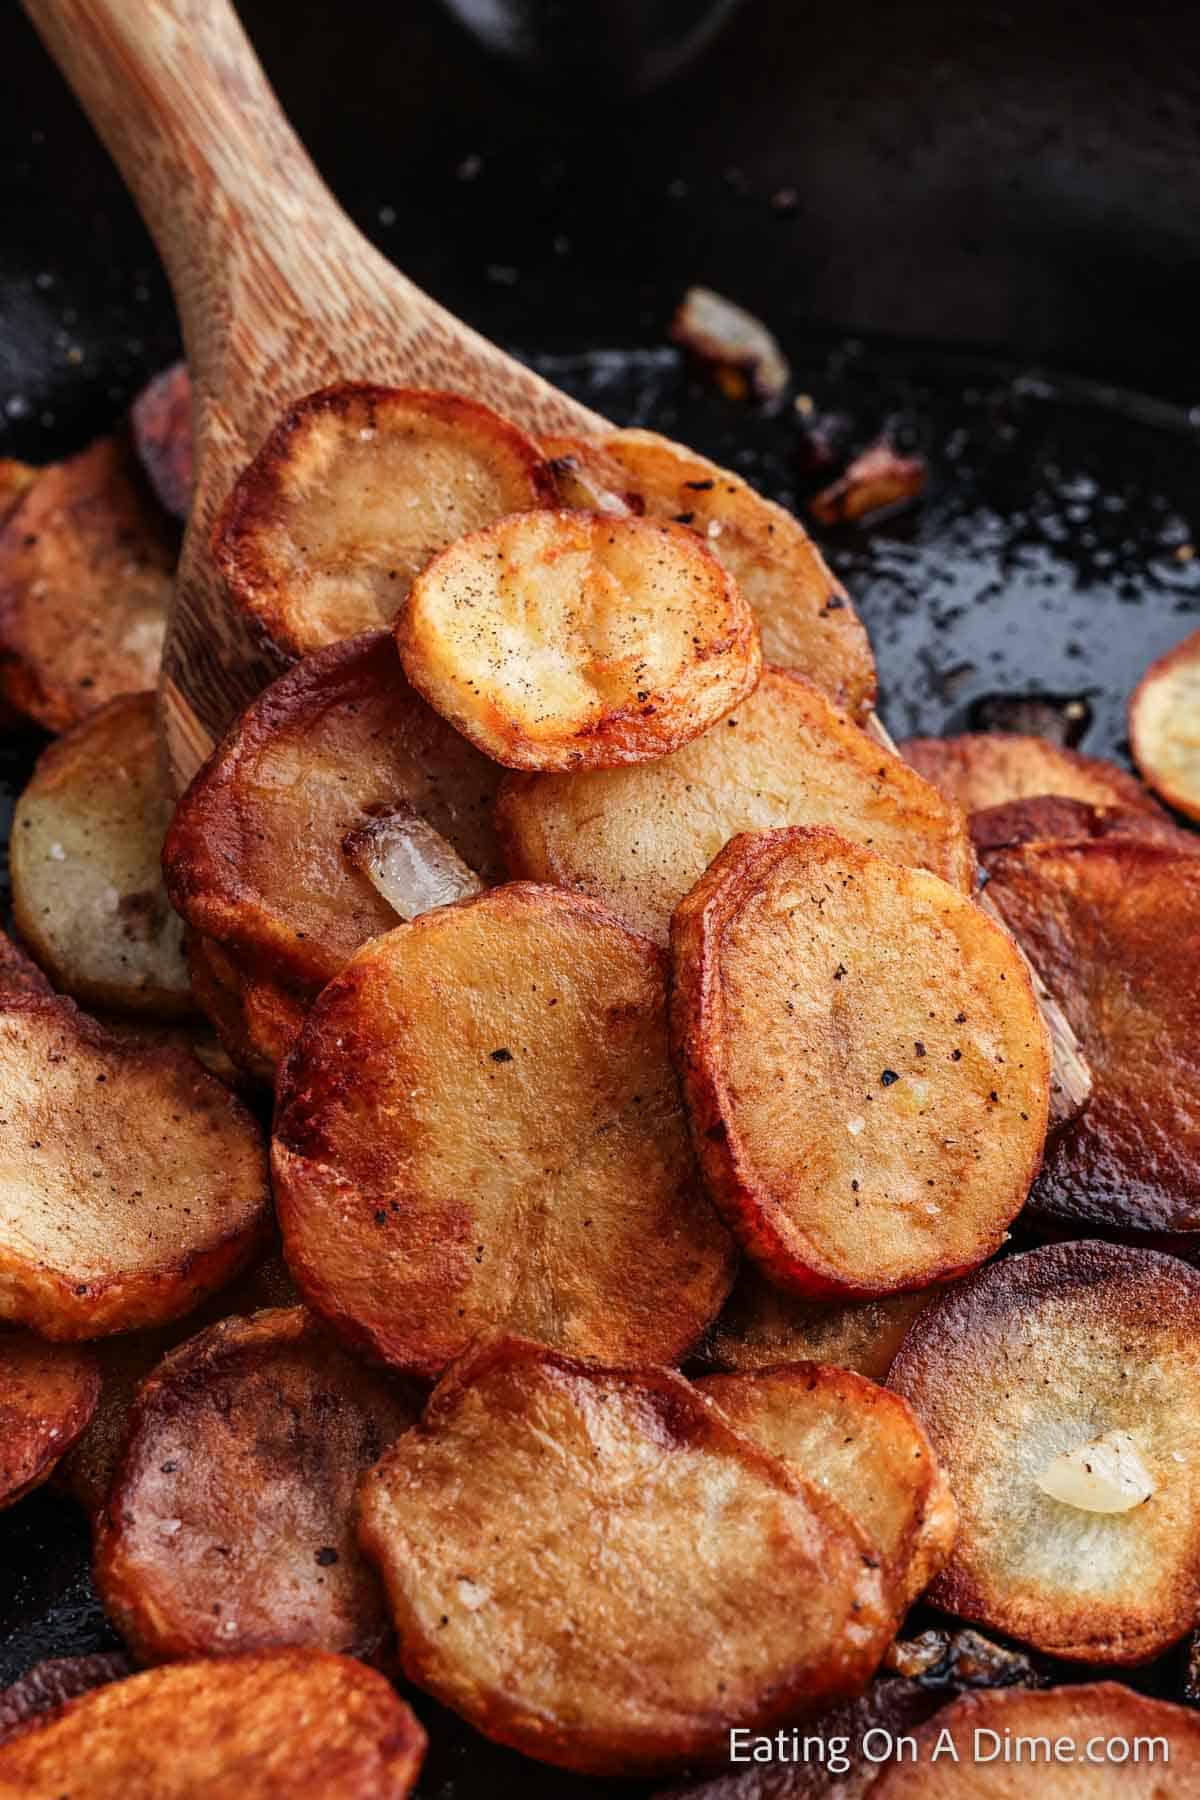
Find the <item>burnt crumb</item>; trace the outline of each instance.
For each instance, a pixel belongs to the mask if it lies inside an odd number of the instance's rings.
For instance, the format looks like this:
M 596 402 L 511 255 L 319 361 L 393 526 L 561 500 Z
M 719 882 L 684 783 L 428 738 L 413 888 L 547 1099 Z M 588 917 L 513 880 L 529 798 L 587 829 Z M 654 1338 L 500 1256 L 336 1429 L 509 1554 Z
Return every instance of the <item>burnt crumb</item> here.
M 927 1053 L 925 1044 L 919 1040 L 914 1041 L 914 1049 L 915 1055 L 919 1058 L 925 1057 Z
M 339 1562 L 339 1555 L 336 1549 L 329 1546 L 325 1546 L 318 1549 L 315 1554 L 315 1560 L 320 1567 L 327 1567 L 335 1565 Z
M 880 1079 L 882 1086 L 889 1087 L 900 1079 L 899 1074 L 890 1068 L 883 1070 Z
M 719 1120 L 707 1128 L 705 1135 L 711 1141 L 717 1143 L 724 1142 L 728 1136 L 728 1128 L 724 1120 Z
M 494 1062 L 500 1064 L 508 1063 L 513 1061 L 513 1057 L 512 1053 L 509 1049 L 501 1047 L 495 1049 L 490 1052 L 490 1059 Z
M 388 1220 L 388 1216 L 385 1209 L 377 1209 L 374 1214 L 374 1221 L 377 1226 L 383 1226 L 387 1224 Z

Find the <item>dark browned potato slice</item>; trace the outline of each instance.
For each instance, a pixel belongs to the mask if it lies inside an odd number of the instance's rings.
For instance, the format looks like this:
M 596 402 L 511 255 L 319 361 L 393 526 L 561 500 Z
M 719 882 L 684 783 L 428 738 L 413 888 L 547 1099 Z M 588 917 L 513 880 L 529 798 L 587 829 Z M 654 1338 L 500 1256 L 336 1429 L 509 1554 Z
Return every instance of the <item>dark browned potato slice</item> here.
M 0 931 L 0 1006 L 14 999 L 30 998 L 35 999 L 53 997 L 53 990 L 47 978 L 21 947 L 5 934 Z
M 1000 1246 L 1038 1168 L 1047 1124 L 1050 1061 L 1048 1038 L 1027 971 L 1008 935 L 964 895 L 925 871 L 905 869 L 821 827 L 735 837 L 676 911 L 672 926 L 672 1045 L 708 1190 L 733 1231 L 770 1278 L 802 1295 L 863 1297 L 928 1286 L 976 1265 Z
M 886 1375 L 908 1327 L 931 1296 L 925 1292 L 898 1294 L 867 1301 L 827 1302 L 805 1299 L 775 1287 L 748 1258 L 743 1262 L 732 1292 L 705 1345 L 706 1358 L 724 1370 L 748 1372 L 794 1361 L 811 1361 L 847 1368 L 878 1382 Z
M 182 943 L 182 923 L 168 903 L 159 862 L 169 811 L 157 744 L 154 694 L 118 697 L 45 750 L 16 806 L 9 846 L 14 918 L 24 939 L 57 986 L 85 1004 L 164 1017 L 188 1016 L 194 1009 Z
M 1200 1275 L 1175 1258 L 1146 1250 L 1085 1242 L 1044 1247 L 983 1269 L 919 1316 L 894 1362 L 888 1385 L 907 1398 L 927 1430 L 959 1506 L 959 1534 L 951 1560 L 929 1594 L 934 1604 L 1055 1655 L 1091 1663 L 1138 1664 L 1162 1652 L 1192 1627 L 1200 1599 L 1200 1404 Z M 1075 1457 L 1089 1476 L 1109 1463 L 1117 1445 L 1098 1452 L 1097 1443 L 1117 1433 L 1132 1441 L 1119 1483 L 1082 1504 L 1051 1495 L 1063 1490 L 1059 1458 Z
M 165 1356 L 137 1391 L 124 1452 L 96 1531 L 95 1582 L 109 1616 L 142 1662 L 297 1646 L 366 1654 L 378 1649 L 388 1627 L 382 1591 L 358 1549 L 352 1514 L 359 1476 L 420 1413 L 419 1398 L 338 1347 L 303 1306 L 223 1319 Z
M 76 1698 L 45 1720 L 36 1721 L 0 1747 L 0 1794 L 7 1800 L 45 1800 L 51 1795 L 81 1800 L 279 1800 L 306 1794 L 325 1800 L 404 1800 L 415 1784 L 425 1749 L 425 1733 L 383 1676 L 347 1658 L 313 1650 L 283 1651 L 177 1664 L 129 1676 Z
M 972 813 L 969 820 L 973 844 L 979 857 L 984 860 L 1000 850 L 1023 843 L 1052 840 L 1065 841 L 1115 836 L 1148 839 L 1191 852 L 1200 851 L 1200 834 L 1180 829 L 1166 816 L 1122 805 L 1105 806 L 1055 795 L 999 803 Z
M 854 1372 L 810 1362 L 794 1362 L 754 1373 L 708 1376 L 696 1383 L 735 1427 L 789 1467 L 799 1478 L 816 1484 L 853 1519 L 882 1560 L 889 1579 L 906 1608 L 946 1563 L 956 1532 L 956 1507 L 925 1433 L 905 1401 Z
M 0 1316 L 57 1340 L 86 1338 L 161 1323 L 185 1313 L 244 1266 L 263 1239 L 270 1210 L 266 1163 L 259 1127 L 228 1089 L 185 1051 L 119 1040 L 64 1000 L 14 996 L 0 1000 L 0 1108 L 8 1146 L 0 1181 Z
M 96 1358 L 87 1348 L 49 1343 L 27 1331 L 0 1330 L 0 1508 L 11 1504 L 42 1483 L 77 1440 L 94 1411 L 100 1391 L 100 1376 Z
M 347 835 L 404 802 L 427 820 L 485 882 L 500 878 L 500 862 L 491 820 L 500 771 L 435 714 L 405 682 L 390 634 L 376 633 L 319 651 L 267 688 L 239 719 L 181 799 L 165 843 L 163 865 L 170 900 L 193 929 L 211 942 L 192 954 L 197 995 L 235 1058 L 268 1075 L 293 1038 L 312 998 L 362 943 L 397 923 L 395 912 L 342 850 Z
M 872 1800 L 1029 1800 L 1036 1795 L 1053 1796 L 1053 1800 L 1181 1800 L 1200 1791 L 1200 1719 L 1192 1709 L 1152 1699 L 1114 1681 L 1036 1691 L 1022 1688 L 966 1694 L 935 1715 L 916 1732 L 915 1755 L 885 1763 L 869 1791 Z
M 1012 733 L 982 732 L 941 739 L 913 737 L 899 747 L 905 759 L 970 814 L 1000 803 L 1056 795 L 1100 806 L 1117 806 L 1162 815 L 1157 803 L 1135 778 L 1114 764 L 1056 745 L 1043 738 Z
M 234 599 L 259 620 L 278 648 L 298 655 L 392 622 L 415 577 L 445 546 L 507 514 L 555 503 L 555 482 L 536 444 L 488 407 L 454 394 L 346 383 L 311 394 L 290 409 L 238 481 L 213 534 L 214 555 Z
M 633 927 L 665 944 L 672 910 L 735 833 L 796 824 L 826 824 L 896 860 L 927 867 L 966 892 L 973 890 L 975 870 L 965 820 L 957 807 L 839 712 L 818 689 L 791 672 L 768 669 L 751 697 L 698 741 L 647 767 L 576 774 L 509 776 L 501 789 L 497 819 L 511 875 L 578 889 L 601 900 Z
M 52 731 L 63 731 L 117 695 L 153 688 L 157 679 L 175 558 L 172 532 L 145 483 L 126 438 L 104 438 L 76 457 L 42 470 L 14 508 L 0 532 L 0 692 L 14 708 Z
M 130 421 L 137 452 L 157 497 L 167 512 L 184 521 L 190 510 L 193 480 L 193 451 L 191 426 L 192 392 L 186 365 L 180 361 L 159 372 L 139 393 L 130 410 Z
M 1168 803 L 1193 820 L 1200 820 L 1200 631 L 1196 631 L 1150 666 L 1135 690 L 1129 705 L 1129 736 L 1133 757 L 1144 779 Z
M 0 1745 L 45 1714 L 56 1711 L 69 1701 L 130 1674 L 134 1668 L 130 1659 L 122 1650 L 48 1659 L 36 1664 L 9 1686 L 0 1691 Z
M 716 1315 L 733 1279 L 733 1246 L 701 1190 L 666 1046 L 665 957 L 590 901 L 551 889 L 518 884 L 423 916 L 366 946 L 320 996 L 280 1077 L 273 1151 L 276 1199 L 288 1263 L 304 1297 L 352 1342 L 416 1374 L 436 1375 L 486 1327 L 504 1325 L 582 1355 L 670 1362 L 684 1354 Z
M 612 1369 L 581 1363 L 517 1338 L 486 1340 L 452 1369 L 435 1392 L 420 1425 L 400 1439 L 364 1480 L 359 1501 L 362 1542 L 385 1576 L 405 1674 L 486 1734 L 535 1758 L 586 1773 L 634 1775 L 727 1756 L 729 1727 L 789 1721 L 861 1690 L 885 1648 L 895 1618 L 881 1573 L 841 1510 L 730 1426 L 682 1377 L 662 1369 Z
M 1092 842 L 1029 844 L 993 856 L 988 894 L 1067 1014 L 1094 1076 L 1093 1096 L 1087 1110 L 1052 1135 L 1032 1198 L 1033 1209 L 1073 1228 L 1193 1232 L 1200 1228 L 1200 859 L 1193 853 L 1131 839 L 1111 838 Z
M 394 629 L 408 679 L 434 708 L 484 753 L 509 768 L 558 771 L 609 767 L 659 758 L 697 737 L 754 689 L 762 658 L 754 617 L 736 582 L 693 534 L 676 523 L 549 509 L 514 515 L 454 543 L 417 576 Z

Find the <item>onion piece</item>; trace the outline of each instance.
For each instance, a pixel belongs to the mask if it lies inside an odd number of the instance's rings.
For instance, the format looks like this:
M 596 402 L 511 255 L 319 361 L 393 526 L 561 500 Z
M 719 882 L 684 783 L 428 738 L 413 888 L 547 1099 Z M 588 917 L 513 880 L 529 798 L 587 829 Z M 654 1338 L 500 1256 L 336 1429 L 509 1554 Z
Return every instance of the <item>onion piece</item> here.
M 773 335 L 756 317 L 718 293 L 699 285 L 688 288 L 671 324 L 670 337 L 703 360 L 723 369 L 739 370 L 745 374 L 756 397 L 764 401 L 776 401 L 789 385 L 792 369 Z
M 483 891 L 483 883 L 460 857 L 448 841 L 410 807 L 401 807 L 349 832 L 342 842 L 343 854 L 369 881 L 402 920 L 408 921 L 422 913 L 475 895 Z
M 1037 1480 L 1037 1485 L 1047 1496 L 1083 1511 L 1106 1514 L 1126 1513 L 1151 1498 L 1157 1487 L 1130 1433 L 1116 1429 L 1061 1455 L 1052 1461 Z

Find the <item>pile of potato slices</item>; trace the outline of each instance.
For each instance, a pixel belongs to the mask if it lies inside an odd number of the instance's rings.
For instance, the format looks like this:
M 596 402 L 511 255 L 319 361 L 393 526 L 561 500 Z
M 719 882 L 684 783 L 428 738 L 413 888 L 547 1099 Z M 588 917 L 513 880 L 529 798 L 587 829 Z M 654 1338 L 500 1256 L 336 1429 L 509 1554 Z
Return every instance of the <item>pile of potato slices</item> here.
M 1178 1654 L 1200 1613 L 1200 839 L 1153 794 L 1193 817 L 1195 647 L 1151 668 L 1131 704 L 1136 776 L 1036 738 L 989 732 L 892 748 L 877 720 L 871 648 L 849 597 L 797 520 L 724 469 L 646 429 L 541 442 L 467 397 L 349 383 L 298 400 L 236 483 L 212 537 L 229 596 L 293 664 L 238 717 L 181 797 L 158 756 L 154 689 L 177 533 L 191 484 L 185 372 L 154 382 L 116 435 L 47 470 L 0 464 L 0 698 L 51 734 L 14 812 L 11 935 L 0 944 L 0 1506 L 52 1480 L 90 1515 L 96 1590 L 128 1653 L 41 1665 L 0 1698 L 0 1793 L 134 1800 L 187 1795 L 395 1797 L 418 1789 L 428 1723 L 448 1707 L 479 1735 L 478 1764 L 538 1793 L 532 1764 L 712 1800 L 823 1793 L 1028 1793 L 1021 1768 L 854 1763 L 850 1771 L 737 1769 L 730 1735 L 915 1733 L 1166 1735 L 1178 1788 L 1106 1764 L 1071 1770 L 1067 1793 L 1200 1791 L 1200 1727 L 1191 1711 L 1103 1677 Z M 1086 1106 L 1051 1113 L 1058 1026 L 1050 993 L 1092 1075 Z

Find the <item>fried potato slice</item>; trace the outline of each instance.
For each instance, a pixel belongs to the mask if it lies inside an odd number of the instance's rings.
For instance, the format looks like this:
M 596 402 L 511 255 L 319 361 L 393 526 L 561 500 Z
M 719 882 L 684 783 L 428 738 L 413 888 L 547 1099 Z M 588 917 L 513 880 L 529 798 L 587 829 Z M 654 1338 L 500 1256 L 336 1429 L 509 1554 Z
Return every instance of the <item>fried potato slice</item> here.
M 415 1374 L 436 1375 L 483 1329 L 501 1324 L 581 1355 L 669 1362 L 683 1355 L 713 1320 L 733 1281 L 733 1245 L 702 1192 L 668 1055 L 664 956 L 592 902 L 551 889 L 517 884 L 422 916 L 365 947 L 319 997 L 279 1081 L 273 1154 L 276 1199 L 288 1263 L 305 1299 L 350 1341 Z
M 132 1673 L 133 1664 L 124 1651 L 107 1652 L 47 1659 L 36 1664 L 9 1686 L 0 1691 L 0 1744 L 45 1714 L 55 1711 L 71 1700 Z
M 130 422 L 137 452 L 156 495 L 166 511 L 183 522 L 190 511 L 193 481 L 192 390 L 186 364 L 178 362 L 160 371 L 137 395 L 130 410 Z
M 1129 704 L 1129 734 L 1132 756 L 1144 780 L 1169 804 L 1193 820 L 1200 820 L 1200 631 L 1195 632 L 1150 666 L 1136 688 Z
M 634 1775 L 727 1756 L 729 1726 L 784 1721 L 860 1691 L 885 1649 L 894 1618 L 884 1579 L 841 1510 L 738 1432 L 682 1377 L 663 1369 L 602 1369 L 516 1338 L 487 1339 L 452 1369 L 433 1394 L 423 1419 L 365 1477 L 359 1497 L 362 1542 L 385 1576 L 405 1674 L 488 1736 L 541 1760 L 586 1773 Z
M 142 1662 L 296 1646 L 368 1654 L 378 1649 L 388 1629 L 383 1593 L 358 1548 L 352 1514 L 358 1478 L 421 1412 L 417 1392 L 371 1369 L 336 1344 L 303 1306 L 223 1319 L 165 1356 L 137 1392 L 126 1446 L 96 1532 L 94 1576 L 106 1612 Z
M 857 1524 L 880 1558 L 906 1609 L 945 1564 L 955 1538 L 957 1509 L 925 1433 L 909 1407 L 898 1396 L 851 1371 L 810 1362 L 795 1362 L 752 1373 L 702 1377 L 696 1384 L 736 1428 L 778 1458 L 800 1478 L 821 1487 Z
M 51 1344 L 27 1331 L 0 1329 L 0 1508 L 10 1505 L 41 1484 L 77 1440 L 95 1409 L 100 1391 L 100 1375 L 96 1358 L 89 1349 L 73 1345 Z
M 153 688 L 157 679 L 175 562 L 173 532 L 149 491 L 125 436 L 103 439 L 75 457 L 40 471 L 0 530 L 0 693 L 16 710 L 54 732 L 64 731 L 116 695 Z
M 161 872 L 162 844 L 170 809 L 158 752 L 153 692 L 115 698 L 46 749 L 18 801 L 9 845 L 14 919 L 24 939 L 58 988 L 89 1005 L 168 1018 L 186 1017 L 195 1011 L 182 944 L 183 924 L 168 902 Z
M 1168 1648 L 1191 1628 L 1200 1599 L 1200 1492 L 1194 1478 L 1200 1462 L 1200 1275 L 1179 1260 L 1156 1252 L 1089 1241 L 1042 1247 L 983 1269 L 918 1316 L 893 1365 L 887 1384 L 908 1399 L 927 1431 L 959 1506 L 959 1534 L 950 1562 L 929 1593 L 934 1604 L 1054 1655 L 1089 1663 L 1137 1664 Z M 1100 1512 L 1050 1497 L 1040 1484 L 1055 1460 L 1116 1430 L 1130 1434 L 1154 1488 L 1150 1499 L 1130 1511 Z
M 916 1732 L 915 1757 L 886 1762 L 869 1790 L 872 1800 L 1027 1800 L 1032 1794 L 1053 1794 L 1055 1800 L 1158 1800 L 1200 1792 L 1200 1720 L 1192 1709 L 1150 1698 L 1114 1681 L 1037 1690 L 1018 1688 L 965 1694 L 935 1715 Z M 953 1744 L 956 1754 L 933 1755 L 938 1742 Z
M 900 745 L 901 756 L 970 814 L 1000 803 L 1056 795 L 1100 806 L 1118 806 L 1161 816 L 1161 808 L 1137 779 L 1113 764 L 1061 746 L 1039 737 L 999 732 L 979 732 L 941 739 L 913 737 Z
M 699 1158 L 713 1199 L 746 1250 L 776 1283 L 808 1297 L 868 1297 L 942 1282 L 982 1261 L 1001 1244 L 1039 1166 L 1048 1117 L 1050 1058 L 1048 1037 L 1025 965 L 1008 935 L 961 893 L 924 871 L 904 869 L 824 828 L 793 828 L 734 838 L 678 908 L 673 919 L 671 1038 Z
M 737 584 L 695 535 L 676 523 L 549 509 L 513 515 L 451 545 L 417 576 L 394 630 L 407 677 L 435 709 L 487 755 L 509 768 L 558 771 L 610 767 L 660 758 L 698 736 L 753 690 L 760 674 L 761 654 L 754 617 Z
M 44 1721 L 38 1721 L 0 1747 L 0 1794 L 7 1800 L 43 1800 L 51 1794 L 77 1800 L 237 1800 L 294 1800 L 298 1792 L 327 1800 L 404 1800 L 414 1787 L 425 1749 L 425 1733 L 383 1676 L 347 1658 L 313 1650 L 282 1650 L 270 1653 L 182 1663 L 129 1676 L 74 1699 Z
M 1050 840 L 1065 841 L 1115 836 L 1140 838 L 1169 844 L 1183 851 L 1200 852 L 1200 834 L 1178 828 L 1167 816 L 1121 805 L 1102 806 L 1053 794 L 989 806 L 969 815 L 970 831 L 977 855 L 984 861 L 999 850 L 1026 843 Z
M 1156 1232 L 1200 1231 L 1200 859 L 1164 845 L 1116 837 L 1091 842 L 1026 844 L 991 857 L 988 895 L 1064 1009 L 1094 1076 L 1089 1108 L 1052 1135 L 1030 1210 L 1078 1229 Z
M 270 1212 L 266 1162 L 258 1124 L 222 1083 L 185 1051 L 118 1040 L 65 1000 L 9 997 L 0 1000 L 0 1112 L 6 1131 L 6 1153 L 0 1172 L 0 1318 L 29 1326 L 53 1340 L 81 1339 L 167 1321 L 186 1312 L 243 1267 L 263 1240 Z
M 213 533 L 213 553 L 234 601 L 256 618 L 279 649 L 299 655 L 393 621 L 416 575 L 447 545 L 507 514 L 555 503 L 554 479 L 535 442 L 483 404 L 450 393 L 346 383 L 309 394 L 286 413 L 235 486 Z
M 898 861 L 924 866 L 969 893 L 976 875 L 965 820 L 955 805 L 860 730 L 816 688 L 793 673 L 768 668 L 754 694 L 723 722 L 691 745 L 648 767 L 570 775 L 516 775 L 504 779 L 496 816 L 510 874 L 580 890 L 601 900 L 635 929 L 666 943 L 672 911 L 725 843 L 737 833 L 795 824 L 826 824 Z
M 17 943 L 0 931 L 0 1006 L 11 1000 L 52 998 L 54 990 L 45 975 Z
M 317 652 L 269 686 L 241 716 L 180 800 L 165 841 L 163 866 L 170 902 L 208 945 L 191 955 L 196 994 L 236 1059 L 268 1074 L 290 1043 L 312 999 L 363 942 L 395 925 L 398 917 L 343 847 L 349 835 L 406 803 L 435 829 L 486 883 L 502 877 L 491 814 L 501 772 L 432 711 L 405 682 L 390 634 L 376 632 Z
M 2 527 L 24 493 L 32 485 L 39 471 L 33 466 L 12 458 L 0 458 L 0 527 Z
M 731 1295 L 705 1343 L 705 1358 L 722 1370 L 747 1373 L 788 1362 L 809 1361 L 850 1369 L 877 1382 L 885 1377 L 908 1327 L 932 1295 L 924 1291 L 892 1295 L 869 1301 L 827 1302 L 805 1299 L 774 1286 L 748 1258 L 742 1264 Z

